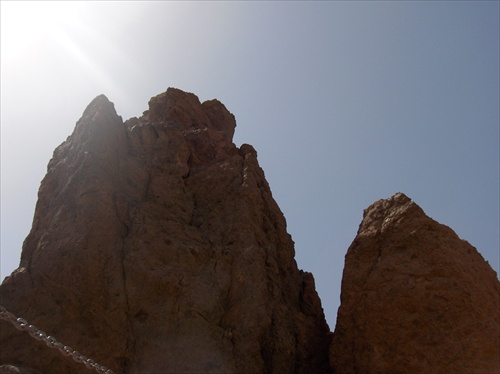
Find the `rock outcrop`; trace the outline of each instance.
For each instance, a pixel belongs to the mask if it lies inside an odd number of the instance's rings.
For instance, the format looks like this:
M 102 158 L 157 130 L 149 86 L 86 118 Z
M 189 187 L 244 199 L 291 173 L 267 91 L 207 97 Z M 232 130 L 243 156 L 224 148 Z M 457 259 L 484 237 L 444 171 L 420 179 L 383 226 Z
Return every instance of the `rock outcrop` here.
M 0 285 L 0 305 L 118 374 L 149 373 L 293 373 L 338 374 L 361 373 L 500 373 L 500 284 L 495 273 L 476 250 L 447 227 L 432 220 L 413 202 L 401 192 L 366 209 L 357 235 L 346 255 L 339 314 L 333 338 L 327 326 L 312 274 L 299 270 L 294 259 L 294 244 L 286 229 L 286 221 L 273 198 L 255 151 L 250 145 L 235 146 L 232 141 L 236 125 L 234 117 L 217 99 L 200 103 L 195 95 L 172 88 L 150 100 L 148 110 L 140 117 L 123 122 L 106 96 L 99 96 L 90 103 L 67 140 L 56 149 L 40 188 L 32 228 L 24 243 L 20 266 Z M 91 373 L 82 364 L 76 363 L 9 324 L 2 315 L 0 334 L 0 373 Z
M 72 135 L 56 149 L 40 188 L 32 229 L 24 243 L 20 267 L 0 286 L 0 304 L 61 341 L 118 373 L 328 373 L 328 349 L 331 338 L 311 274 L 299 270 L 294 259 L 294 244 L 286 229 L 286 222 L 272 195 L 254 150 L 250 145 L 234 146 L 232 139 L 236 124 L 233 116 L 217 99 L 201 103 L 195 95 L 169 88 L 165 93 L 152 98 L 144 115 L 123 122 L 105 95 L 95 98 L 84 112 Z M 90 371 L 1 320 L 0 345 L 0 364 L 29 368 L 36 371 L 52 374 Z
M 403 194 L 399 193 L 386 200 L 380 200 L 366 209 L 357 235 L 346 255 L 341 294 L 341 304 L 330 352 L 330 360 L 333 373 L 465 373 L 500 373 L 500 290 L 497 275 L 472 245 L 458 238 L 451 229 L 429 218 L 419 207 Z

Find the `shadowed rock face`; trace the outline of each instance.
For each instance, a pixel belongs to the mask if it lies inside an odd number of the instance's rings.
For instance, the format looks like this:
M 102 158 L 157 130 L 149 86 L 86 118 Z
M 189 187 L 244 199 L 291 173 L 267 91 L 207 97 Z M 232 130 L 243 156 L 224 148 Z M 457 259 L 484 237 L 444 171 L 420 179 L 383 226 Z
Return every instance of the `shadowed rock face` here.
M 334 373 L 500 373 L 500 357 L 499 284 L 496 274 L 477 251 L 467 242 L 459 239 L 451 229 L 432 220 L 419 207 L 400 192 L 389 199 L 376 202 L 366 210 L 357 235 L 347 253 L 342 283 L 341 304 L 330 352 L 330 363 Z
M 300 271 L 295 263 L 293 241 L 286 231 L 286 222 L 272 195 L 258 162 L 256 152 L 250 145 L 234 146 L 232 138 L 236 124 L 233 116 L 217 99 L 201 103 L 195 95 L 169 88 L 165 93 L 152 98 L 143 116 L 123 122 L 105 96 L 99 96 L 90 103 L 71 136 L 56 149 L 40 188 L 32 229 L 24 243 L 20 267 L 0 286 L 1 304 L 59 340 L 118 373 L 327 373 L 329 332 L 311 274 Z M 9 364 L 49 373 L 85 372 L 85 367 L 73 362 L 2 321 L 0 336 L 0 364 Z

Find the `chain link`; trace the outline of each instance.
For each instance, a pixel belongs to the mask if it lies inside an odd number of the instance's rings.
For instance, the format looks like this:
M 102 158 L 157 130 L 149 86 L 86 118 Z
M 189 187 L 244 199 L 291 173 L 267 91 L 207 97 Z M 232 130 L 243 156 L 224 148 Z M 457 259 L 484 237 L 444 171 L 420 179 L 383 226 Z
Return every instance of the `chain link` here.
M 84 356 L 72 348 L 59 342 L 53 336 L 48 336 L 45 332 L 30 324 L 24 319 L 18 318 L 13 314 L 8 311 L 4 307 L 0 305 L 0 319 L 10 322 L 16 329 L 27 332 L 35 339 L 43 341 L 48 347 L 57 349 L 65 356 L 70 356 L 75 362 L 83 364 L 89 369 L 93 369 L 102 374 L 115 374 L 113 371 L 97 363 L 93 360 Z

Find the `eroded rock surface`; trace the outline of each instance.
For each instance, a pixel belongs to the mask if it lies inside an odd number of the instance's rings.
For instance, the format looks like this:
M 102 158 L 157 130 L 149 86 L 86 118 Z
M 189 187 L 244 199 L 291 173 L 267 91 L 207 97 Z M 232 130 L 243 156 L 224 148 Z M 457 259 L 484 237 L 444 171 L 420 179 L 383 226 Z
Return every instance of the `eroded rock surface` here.
M 286 222 L 270 191 L 254 149 L 248 145 L 237 147 L 231 142 L 236 124 L 233 116 L 217 99 L 201 103 L 195 95 L 175 89 L 170 89 L 152 99 L 144 116 L 123 122 L 105 96 L 99 96 L 88 106 L 73 133 L 55 152 L 40 188 L 32 229 L 24 243 L 20 267 L 0 287 L 1 304 L 59 340 L 118 373 L 328 373 L 327 355 L 330 337 L 312 275 L 299 270 L 294 259 L 294 244 L 286 229 Z M 0 345 L 0 363 L 53 373 L 83 372 L 87 370 L 1 320 Z
M 449 228 L 429 218 L 419 207 L 403 194 L 399 193 L 388 199 L 378 201 L 365 210 L 363 219 L 356 237 L 346 254 L 341 293 L 341 304 L 330 352 L 330 362 L 334 373 L 465 373 L 500 373 L 500 323 L 499 282 L 496 274 L 473 246 L 462 240 Z

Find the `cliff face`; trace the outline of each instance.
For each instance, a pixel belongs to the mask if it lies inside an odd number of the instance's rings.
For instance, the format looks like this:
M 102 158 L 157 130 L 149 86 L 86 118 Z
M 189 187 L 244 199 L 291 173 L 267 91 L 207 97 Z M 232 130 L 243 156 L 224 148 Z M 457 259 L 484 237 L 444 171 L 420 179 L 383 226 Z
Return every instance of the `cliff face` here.
M 176 89 L 170 89 L 150 100 L 148 111 L 123 123 L 106 97 L 100 95 L 88 106 L 73 133 L 55 152 L 41 185 L 32 229 L 24 243 L 20 268 L 4 281 L 0 288 L 1 305 L 117 373 L 293 373 L 326 373 L 328 369 L 327 354 L 330 337 L 312 275 L 299 270 L 295 262 L 293 242 L 286 231 L 286 222 L 272 195 L 258 162 L 256 152 L 249 144 L 238 148 L 231 142 L 236 124 L 233 115 L 217 100 L 200 103 L 196 96 Z M 28 367 L 42 372 L 59 373 L 87 370 L 2 321 L 0 336 L 0 363 Z
M 459 239 L 451 229 L 429 218 L 419 207 L 403 194 L 397 194 L 386 200 L 380 200 L 366 209 L 356 237 L 346 254 L 341 293 L 341 304 L 330 352 L 330 360 L 333 373 L 500 373 L 500 289 L 496 274 L 475 249 L 467 242 Z

